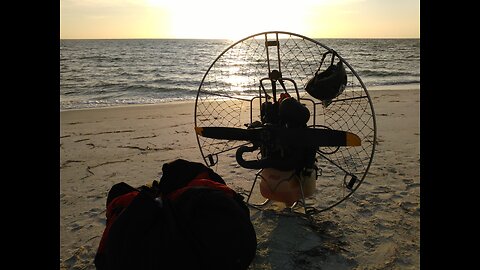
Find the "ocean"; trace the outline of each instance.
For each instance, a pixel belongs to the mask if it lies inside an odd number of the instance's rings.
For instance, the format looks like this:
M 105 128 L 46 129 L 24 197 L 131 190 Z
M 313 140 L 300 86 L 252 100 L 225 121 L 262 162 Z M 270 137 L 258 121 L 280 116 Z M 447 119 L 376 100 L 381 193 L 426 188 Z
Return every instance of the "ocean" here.
M 195 100 L 199 87 L 204 75 L 217 56 L 235 42 L 230 40 L 147 39 L 125 39 L 123 40 L 60 40 L 60 110 L 90 108 L 136 104 L 151 104 L 171 101 L 188 100 Z M 315 39 L 335 51 L 357 72 L 369 92 L 379 89 L 419 89 L 420 79 L 420 39 Z

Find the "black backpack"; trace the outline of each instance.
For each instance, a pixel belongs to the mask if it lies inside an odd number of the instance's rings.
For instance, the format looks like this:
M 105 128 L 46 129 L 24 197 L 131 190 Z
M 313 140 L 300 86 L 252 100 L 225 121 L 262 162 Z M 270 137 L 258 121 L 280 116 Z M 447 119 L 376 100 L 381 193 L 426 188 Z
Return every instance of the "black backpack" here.
M 257 242 L 248 207 L 244 204 L 242 196 L 228 188 L 221 177 L 203 164 L 181 160 L 177 160 L 163 165 L 163 175 L 159 182 L 155 181 L 149 186 L 134 188 L 123 182 L 112 186 L 107 198 L 107 224 L 95 258 L 95 264 L 98 270 L 110 269 L 247 269 L 255 255 Z

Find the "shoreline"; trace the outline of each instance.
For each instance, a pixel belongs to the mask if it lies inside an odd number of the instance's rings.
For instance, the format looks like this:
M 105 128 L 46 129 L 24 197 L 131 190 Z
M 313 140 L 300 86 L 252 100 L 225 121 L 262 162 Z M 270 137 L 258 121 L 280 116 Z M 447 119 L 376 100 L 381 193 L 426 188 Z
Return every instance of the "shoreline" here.
M 140 106 L 153 106 L 169 104 L 178 104 L 191 103 L 195 103 L 195 99 L 190 99 L 188 100 L 165 100 L 155 103 L 145 103 L 125 104 L 112 105 L 93 107 L 78 108 L 64 109 L 60 109 L 60 112 L 74 111 L 89 110 L 101 109 L 120 108 L 126 108 Z
M 146 103 L 124 104 L 113 104 L 104 106 L 90 107 L 77 108 L 65 109 L 60 109 L 60 112 L 75 111 L 87 110 L 94 109 L 98 109 L 121 108 L 125 108 L 139 106 L 153 106 L 167 104 L 174 104 L 195 103 L 197 99 L 191 98 L 193 99 L 177 100 L 164 100 L 154 103 Z M 420 91 L 420 84 L 398 84 L 400 85 L 376 86 L 366 86 L 368 93 L 382 91 Z
M 421 86 L 419 85 L 421 84 L 413 83 L 411 84 L 400 84 L 396 85 L 380 86 L 365 86 L 367 87 L 367 91 L 412 91 L 420 91 Z

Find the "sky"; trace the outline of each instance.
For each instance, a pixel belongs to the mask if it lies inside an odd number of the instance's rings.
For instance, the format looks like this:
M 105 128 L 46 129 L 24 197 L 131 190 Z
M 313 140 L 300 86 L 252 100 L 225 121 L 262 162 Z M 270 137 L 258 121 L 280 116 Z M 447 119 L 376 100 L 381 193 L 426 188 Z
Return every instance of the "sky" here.
M 115 39 L 158 38 L 227 39 L 236 40 L 265 31 L 285 31 L 303 35 L 313 38 L 420 38 L 420 0 L 238 0 L 234 1 L 226 0 L 60 0 L 60 39 Z

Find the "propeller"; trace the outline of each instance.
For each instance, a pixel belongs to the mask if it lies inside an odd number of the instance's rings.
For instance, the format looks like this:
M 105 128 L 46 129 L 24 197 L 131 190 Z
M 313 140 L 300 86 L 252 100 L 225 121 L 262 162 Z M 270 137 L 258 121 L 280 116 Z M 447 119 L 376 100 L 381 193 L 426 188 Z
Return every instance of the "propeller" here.
M 347 146 L 361 146 L 361 139 L 355 134 L 350 132 L 338 130 L 311 128 L 291 128 L 272 126 L 265 126 L 247 129 L 228 127 L 195 127 L 196 134 L 205 137 L 215 139 L 233 140 L 248 141 L 258 143 L 265 143 L 275 141 L 283 145 L 301 146 L 310 147 L 324 147 Z

